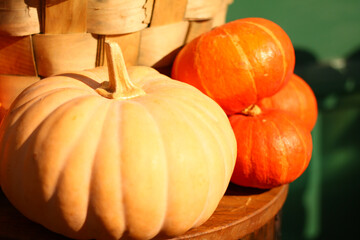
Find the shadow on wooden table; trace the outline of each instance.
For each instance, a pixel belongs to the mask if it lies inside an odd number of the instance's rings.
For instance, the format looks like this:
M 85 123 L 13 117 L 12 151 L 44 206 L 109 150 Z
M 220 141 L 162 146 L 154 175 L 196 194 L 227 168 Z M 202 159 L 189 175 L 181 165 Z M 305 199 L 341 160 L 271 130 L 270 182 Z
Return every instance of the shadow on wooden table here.
M 225 195 L 232 196 L 239 196 L 256 195 L 261 194 L 266 192 L 270 190 L 268 189 L 261 189 L 242 187 L 232 183 L 230 183 L 228 188 L 226 191 Z

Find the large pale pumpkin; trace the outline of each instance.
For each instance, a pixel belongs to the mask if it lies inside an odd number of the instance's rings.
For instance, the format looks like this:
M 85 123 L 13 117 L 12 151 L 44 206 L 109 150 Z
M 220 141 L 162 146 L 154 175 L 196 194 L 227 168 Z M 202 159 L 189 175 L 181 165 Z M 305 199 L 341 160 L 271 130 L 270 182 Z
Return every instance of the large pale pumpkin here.
M 236 141 L 227 116 L 217 104 L 192 86 L 173 80 L 148 67 L 132 67 L 125 71 L 119 47 L 112 43 L 107 45 L 109 76 L 107 68 L 97 69 L 46 78 L 26 89 L 15 101 L 1 128 L 1 187 L 12 204 L 27 217 L 51 230 L 73 238 L 117 239 L 127 235 L 139 238 L 150 238 L 161 232 L 171 235 L 180 234 L 206 221 L 214 211 L 228 186 L 236 158 Z
M 39 80 L 39 78 L 37 77 L 26 76 L 4 75 L 0 75 L 0 124 L 2 119 L 10 107 L 11 104 L 14 100 L 25 88 Z
M 295 60 L 294 49 L 290 39 L 283 29 L 272 21 L 260 18 L 244 18 L 227 23 L 199 36 L 181 49 L 174 62 L 172 70 L 172 78 L 188 83 L 196 87 L 219 103 L 228 114 L 238 113 L 250 105 L 255 104 L 263 98 L 271 96 L 284 86 L 289 79 L 294 70 Z

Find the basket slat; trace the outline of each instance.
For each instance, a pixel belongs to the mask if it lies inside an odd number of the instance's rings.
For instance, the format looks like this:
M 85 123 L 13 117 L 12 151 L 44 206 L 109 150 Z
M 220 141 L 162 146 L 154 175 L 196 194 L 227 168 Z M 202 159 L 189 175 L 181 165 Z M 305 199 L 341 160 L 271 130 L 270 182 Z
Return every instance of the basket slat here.
M 151 21 L 150 27 L 164 25 L 179 22 L 184 20 L 184 17 L 187 4 L 187 0 L 156 0 L 155 3 L 153 11 L 153 15 Z
M 230 0 L 226 0 L 228 1 L 222 1 L 221 6 L 220 4 L 219 9 L 216 13 L 213 18 L 213 27 L 216 27 L 222 25 L 226 23 L 226 16 L 229 4 L 230 4 L 234 1 Z
M 213 19 L 209 19 L 211 20 L 197 21 L 190 21 L 189 29 L 188 34 L 186 38 L 186 43 L 187 43 L 204 33 L 210 31 L 213 26 Z
M 154 3 L 155 0 L 146 0 L 146 2 L 143 7 L 145 10 L 145 17 L 144 22 L 145 24 L 149 24 L 151 21 L 153 9 Z
M 123 50 L 125 59 L 127 65 L 144 65 L 159 68 L 165 68 L 171 66 L 177 52 L 186 43 L 215 26 L 225 23 L 227 7 L 233 0 L 10 0 L 0 0 L 0 45 L 7 47 L 0 51 L 0 74 L 32 75 L 45 77 L 66 71 L 77 71 L 105 64 L 103 44 L 106 38 L 119 43 Z M 8 39 L 3 37 L 16 36 L 25 36 L 24 38 Z M 17 41 L 13 46 L 9 47 L 13 41 Z
M 145 5 L 146 0 L 117 0 L 119 1 L 113 0 L 104 1 L 102 0 L 88 0 L 87 23 L 87 28 L 88 32 L 103 35 L 123 34 L 138 31 L 147 27 L 147 23 L 145 21 L 149 12 L 144 8 L 149 5 Z
M 138 64 L 148 66 L 159 67 L 170 66 L 175 58 L 176 55 L 180 48 L 184 44 L 189 24 L 189 21 L 182 21 L 182 22 L 147 28 L 141 31 L 140 53 L 139 58 Z
M 188 0 L 187 9 L 186 8 L 185 18 L 189 20 L 203 20 L 212 18 L 216 13 L 219 9 L 221 5 L 224 0 Z M 226 3 L 229 0 L 225 0 Z
M 121 35 L 112 35 L 106 36 L 105 40 L 110 40 L 118 43 L 122 50 L 123 55 L 125 62 L 127 66 L 136 65 L 137 65 L 139 53 L 140 37 L 140 32 L 136 32 L 134 33 L 127 34 Z M 106 65 L 106 61 L 104 61 L 104 65 Z M 103 55 L 106 57 L 106 54 Z
M 62 34 L 54 35 L 40 34 L 34 35 L 33 40 L 35 56 L 39 75 L 45 77 L 55 74 L 86 69 L 94 68 L 97 54 L 97 39 L 92 36 L 92 34 L 87 33 L 83 34 Z
M 23 36 L 38 33 L 40 32 L 39 16 L 38 9 L 38 1 L 30 0 L 31 5 L 27 5 L 23 0 L 0 0 L 0 35 L 17 36 Z
M 36 70 L 33 52 L 31 36 L 18 37 L 8 36 L 0 36 L 0 74 L 25 75 L 36 76 Z
M 87 30 L 87 0 L 66 0 L 68 1 L 60 0 L 47 0 L 46 4 L 43 8 L 45 18 L 44 20 L 44 34 L 55 34 L 78 33 L 85 33 Z

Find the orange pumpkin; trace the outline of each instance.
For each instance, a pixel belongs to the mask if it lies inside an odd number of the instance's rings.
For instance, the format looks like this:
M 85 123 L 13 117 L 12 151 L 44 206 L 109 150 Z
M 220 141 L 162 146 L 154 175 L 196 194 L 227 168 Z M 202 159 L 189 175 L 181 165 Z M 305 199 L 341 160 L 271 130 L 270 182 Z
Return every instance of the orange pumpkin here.
M 229 183 L 236 159 L 236 140 L 227 117 L 223 110 L 212 100 L 192 86 L 173 80 L 148 67 L 132 67 L 126 72 L 119 47 L 113 43 L 106 45 L 109 69 L 103 68 L 67 74 L 46 78 L 31 86 L 21 93 L 6 116 L 0 130 L 0 177 L 2 189 L 12 204 L 26 216 L 51 230 L 75 239 L 118 239 L 124 234 L 143 239 L 151 238 L 160 232 L 171 235 L 180 234 L 205 222 L 215 210 Z
M 237 140 L 238 153 L 234 172 L 232 176 L 231 181 L 236 184 L 248 187 L 262 188 L 267 189 L 291 182 L 298 178 L 306 169 L 310 161 L 312 150 L 312 139 L 309 131 L 298 119 L 283 111 L 277 110 L 266 110 L 262 111 L 256 105 L 247 109 L 241 114 L 236 114 L 229 117 L 233 129 Z
M 0 104 L 0 124 L 1 124 L 4 117 L 6 113 L 6 110 L 3 108 L 1 102 Z
M 315 125 L 317 118 L 318 112 L 317 105 L 317 101 L 313 91 L 309 85 L 300 77 L 294 74 L 293 74 L 289 81 L 281 90 L 271 97 L 262 99 L 257 105 L 262 109 L 275 109 L 284 110 L 292 114 L 297 117 L 305 124 L 307 128 L 311 131 Z
M 196 87 L 219 103 L 227 114 L 238 113 L 247 107 L 257 102 L 263 98 L 271 96 L 277 92 L 280 88 L 286 84 L 294 70 L 295 60 L 294 50 L 291 41 L 283 29 L 272 21 L 260 18 L 246 18 L 230 22 L 205 33 L 193 40 L 182 49 L 177 56 L 174 62 L 172 70 L 172 78 L 188 83 Z

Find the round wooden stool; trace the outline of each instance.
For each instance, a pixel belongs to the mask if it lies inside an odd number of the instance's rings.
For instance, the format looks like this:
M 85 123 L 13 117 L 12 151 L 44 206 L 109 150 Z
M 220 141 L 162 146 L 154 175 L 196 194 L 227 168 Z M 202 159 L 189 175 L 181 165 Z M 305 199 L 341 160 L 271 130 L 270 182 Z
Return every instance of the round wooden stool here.
M 288 189 L 288 185 L 286 185 L 268 190 L 264 190 L 245 188 L 230 184 L 226 193 L 220 202 L 216 210 L 209 220 L 200 227 L 193 229 L 182 235 L 171 239 L 234 239 L 251 240 L 255 239 L 264 240 L 271 240 L 279 238 L 280 229 L 279 212 L 286 199 Z M 0 190 L 0 239 L 10 239 L 27 240 L 31 239 L 42 240 L 67 240 L 63 236 L 53 233 L 39 225 L 28 220 L 11 205 L 4 195 Z M 168 238 L 159 236 L 155 239 L 170 239 Z

